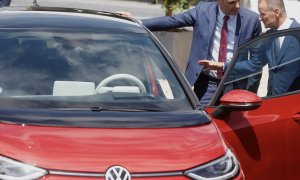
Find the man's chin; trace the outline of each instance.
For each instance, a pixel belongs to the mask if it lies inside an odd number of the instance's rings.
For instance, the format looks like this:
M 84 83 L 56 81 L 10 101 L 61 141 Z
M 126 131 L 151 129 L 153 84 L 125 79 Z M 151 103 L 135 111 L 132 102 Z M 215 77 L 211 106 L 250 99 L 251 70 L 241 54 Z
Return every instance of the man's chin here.
M 272 28 L 270 26 L 266 24 L 262 21 L 265 28 L 265 29 Z
M 231 15 L 237 15 L 238 14 L 240 9 L 235 10 L 237 11 L 233 11 Z

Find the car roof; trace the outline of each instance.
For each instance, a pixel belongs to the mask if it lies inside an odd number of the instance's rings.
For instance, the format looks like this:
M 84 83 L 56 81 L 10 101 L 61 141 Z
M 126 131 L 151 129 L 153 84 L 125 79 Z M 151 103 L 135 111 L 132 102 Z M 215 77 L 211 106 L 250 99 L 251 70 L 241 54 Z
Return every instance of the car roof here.
M 94 29 L 113 31 L 121 31 L 137 33 L 147 33 L 143 27 L 135 20 L 131 18 L 121 16 L 120 14 L 107 12 L 103 11 L 98 11 L 82 9 L 53 7 L 41 7 L 37 6 L 21 7 L 10 7 L 6 7 L 0 8 L 0 28 L 53 28 L 76 29 Z

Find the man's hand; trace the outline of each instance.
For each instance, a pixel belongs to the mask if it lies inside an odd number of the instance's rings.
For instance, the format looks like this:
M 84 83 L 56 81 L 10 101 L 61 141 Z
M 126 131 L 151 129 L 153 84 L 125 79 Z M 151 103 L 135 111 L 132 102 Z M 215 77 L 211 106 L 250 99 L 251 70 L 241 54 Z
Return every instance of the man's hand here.
M 199 65 L 203 65 L 205 70 L 219 70 L 223 71 L 224 63 L 220 62 L 216 62 L 208 60 L 200 60 L 198 61 L 197 61 Z
M 130 12 L 122 11 L 118 11 L 114 12 L 122 16 L 127 17 L 132 17 L 131 13 Z

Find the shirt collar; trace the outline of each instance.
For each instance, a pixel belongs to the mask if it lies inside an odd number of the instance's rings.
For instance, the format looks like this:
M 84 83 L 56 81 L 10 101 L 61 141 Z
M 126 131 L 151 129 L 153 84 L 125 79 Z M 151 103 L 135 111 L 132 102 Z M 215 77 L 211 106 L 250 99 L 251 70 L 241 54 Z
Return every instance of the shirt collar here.
M 223 21 L 223 18 L 225 15 L 220 8 L 220 6 L 218 6 L 219 11 L 218 14 L 218 18 L 222 19 Z M 231 20 L 235 19 L 237 15 L 229 15 L 230 18 L 228 19 Z
M 292 24 L 292 20 L 288 18 L 284 21 L 284 23 L 276 30 L 279 30 L 288 29 L 291 25 Z

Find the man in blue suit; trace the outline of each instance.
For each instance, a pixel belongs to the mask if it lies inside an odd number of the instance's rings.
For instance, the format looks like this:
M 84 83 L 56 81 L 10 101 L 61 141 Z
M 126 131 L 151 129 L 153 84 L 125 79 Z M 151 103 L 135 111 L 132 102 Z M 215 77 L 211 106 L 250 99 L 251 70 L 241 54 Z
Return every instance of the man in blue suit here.
M 197 60 L 206 60 L 218 62 L 218 56 L 219 52 L 221 31 L 223 24 L 223 16 L 229 16 L 229 20 L 227 21 L 228 27 L 226 62 L 230 62 L 234 52 L 237 48 L 237 47 L 255 37 L 260 35 L 261 31 L 261 24 L 259 20 L 258 14 L 244 8 L 240 7 L 240 0 L 219 0 L 216 2 L 199 2 L 196 7 L 185 12 L 171 16 L 160 17 L 142 20 L 142 24 L 152 31 L 167 30 L 188 26 L 193 26 L 193 37 L 191 49 L 185 73 L 187 79 L 191 86 L 194 86 L 194 91 L 198 97 L 202 105 L 207 105 L 215 92 L 220 80 L 215 71 L 207 71 L 203 69 L 203 65 L 198 65 Z
M 251 54 L 250 59 L 246 61 L 242 60 L 236 63 L 234 67 L 230 73 L 229 78 L 233 79 L 237 79 L 249 76 L 257 72 L 261 71 L 262 67 L 268 64 L 269 71 L 268 88 L 267 96 L 278 95 L 298 89 L 299 89 L 300 79 L 300 60 L 296 60 L 300 58 L 300 40 L 291 34 L 290 36 L 276 37 L 275 36 L 259 44 L 250 50 Z M 291 28 L 300 27 L 299 23 L 293 19 L 288 18 L 286 12 L 283 0 L 259 0 L 258 7 L 261 19 L 266 28 L 271 28 L 265 32 L 267 33 L 274 32 L 274 31 Z M 219 63 L 212 63 L 208 61 L 200 61 L 201 64 L 210 69 L 223 69 L 223 64 Z M 225 70 L 227 65 L 225 64 Z
M 7 6 L 9 6 L 11 2 L 11 0 L 0 0 L 0 7 Z

